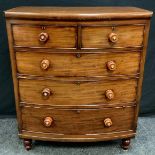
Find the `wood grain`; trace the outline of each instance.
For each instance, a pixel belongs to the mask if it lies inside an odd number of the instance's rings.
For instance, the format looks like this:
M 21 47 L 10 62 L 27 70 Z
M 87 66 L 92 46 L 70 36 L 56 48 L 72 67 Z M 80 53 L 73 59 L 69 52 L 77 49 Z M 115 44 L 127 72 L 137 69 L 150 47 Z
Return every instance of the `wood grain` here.
M 113 132 L 98 134 L 93 134 L 77 135 L 69 135 L 55 134 L 39 132 L 24 131 L 23 129 L 22 134 L 18 134 L 20 138 L 27 138 L 31 137 L 34 140 L 50 141 L 67 142 L 90 142 L 103 141 L 107 141 L 113 139 L 113 140 L 127 138 L 125 137 L 129 137 L 133 138 L 136 134 L 133 130 L 124 131 L 120 132 Z
M 102 133 L 115 132 L 132 130 L 132 126 L 134 121 L 134 108 L 130 107 L 130 108 L 107 109 L 100 109 L 86 110 L 74 109 L 76 110 L 51 109 L 24 107 L 26 108 L 22 108 L 22 110 L 23 130 L 30 131 L 38 132 L 51 133 L 55 133 L 72 135 L 91 134 L 98 134 Z M 48 116 L 53 118 L 53 122 L 51 127 L 48 128 L 43 125 L 44 118 Z M 104 126 L 104 119 L 106 118 L 111 118 L 113 124 L 110 128 Z
M 88 7 L 32 7 L 28 6 L 30 7 L 19 7 L 11 9 L 7 11 L 5 11 L 5 15 L 7 18 L 11 18 L 30 19 L 37 19 L 64 20 L 102 20 L 109 19 L 107 20 L 118 19 L 125 19 L 123 18 L 129 19 L 133 19 L 148 18 L 152 16 L 153 12 L 146 10 L 134 7 Z
M 127 47 L 142 46 L 143 42 L 143 36 L 144 26 L 131 25 L 129 26 L 118 26 L 114 27 L 114 30 L 111 29 L 113 28 L 109 26 L 109 27 L 104 26 L 104 27 L 100 26 L 94 27 L 96 26 L 87 27 L 83 27 L 82 30 L 82 48 L 102 48 L 119 47 Z M 109 41 L 109 35 L 114 32 L 116 35 L 117 33 L 118 41 L 115 43 L 111 43 L 113 42 Z
M 109 140 L 123 138 L 123 145 L 125 149 L 129 144 L 129 139 L 135 135 L 136 131 L 143 77 L 150 22 L 150 17 L 154 14 L 150 11 L 133 7 L 18 7 L 5 12 L 7 23 L 7 28 L 13 79 L 16 104 L 17 117 L 19 125 L 19 137 L 25 139 L 26 148 L 30 148 L 30 143 L 31 139 L 42 140 L 79 142 Z
M 69 27 L 50 26 L 46 26 L 24 25 L 13 25 L 12 28 L 13 33 L 14 43 L 16 46 L 33 47 L 42 47 L 59 48 L 76 48 L 76 27 L 71 26 Z M 39 36 L 42 32 L 47 33 L 49 37 L 49 38 L 46 43 L 43 43 L 39 41 Z
M 76 57 L 76 54 L 62 54 L 52 53 L 54 54 L 45 53 L 43 50 L 41 54 L 36 52 L 35 53 L 28 51 L 30 52 L 16 52 L 17 67 L 18 73 L 24 74 L 28 74 L 46 76 L 101 76 L 108 75 L 106 76 L 115 75 L 135 75 L 139 73 L 139 69 L 140 53 L 138 52 L 130 52 L 124 51 L 124 53 L 119 53 L 115 52 L 111 53 L 95 54 L 89 54 L 81 53 L 79 58 Z M 40 66 L 41 65 L 41 61 L 45 59 L 50 61 L 50 67 L 46 70 L 42 70 Z M 114 71 L 109 71 L 107 67 L 108 60 L 109 61 L 114 61 L 116 64 L 116 70 Z
M 144 68 L 146 56 L 148 41 L 150 26 L 150 20 L 145 21 L 147 22 L 146 26 L 145 27 L 144 42 L 143 53 L 142 51 L 140 62 L 140 77 L 138 81 L 137 96 L 136 101 L 138 105 L 136 108 L 135 122 L 134 123 L 135 131 L 137 128 L 137 124 L 139 112 L 140 107 L 140 103 L 142 92 L 143 77 L 144 73 Z
M 9 46 L 10 59 L 11 63 L 12 74 L 14 87 L 14 94 L 15 98 L 16 110 L 17 115 L 18 129 L 20 134 L 22 126 L 21 113 L 19 103 L 20 98 L 19 95 L 19 90 L 18 81 L 16 77 L 17 72 L 16 57 L 15 52 L 14 54 L 13 42 L 13 38 L 11 29 L 11 25 L 9 20 L 7 20 L 6 23 L 8 36 Z
M 108 81 L 92 82 L 84 82 L 79 83 L 75 81 L 76 82 L 63 82 L 48 80 L 19 80 L 20 97 L 21 101 L 24 101 L 28 103 L 40 104 L 47 105 L 45 104 L 52 105 L 82 105 L 89 104 L 87 105 L 100 104 L 114 104 L 116 105 L 122 103 L 122 105 L 126 105 L 124 104 L 130 102 L 135 102 L 136 96 L 136 94 L 137 80 L 131 79 L 133 80 Z M 48 88 L 50 89 L 52 93 L 50 97 L 49 98 L 45 100 L 42 96 L 42 92 L 44 88 Z M 115 96 L 112 100 L 108 100 L 105 95 L 106 91 L 106 90 L 110 89 L 113 90 Z

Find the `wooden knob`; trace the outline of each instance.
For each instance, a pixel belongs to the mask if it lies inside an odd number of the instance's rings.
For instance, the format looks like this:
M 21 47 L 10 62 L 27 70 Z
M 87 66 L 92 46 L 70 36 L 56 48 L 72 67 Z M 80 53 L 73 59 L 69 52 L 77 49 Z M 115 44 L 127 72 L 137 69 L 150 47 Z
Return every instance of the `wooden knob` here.
M 107 127 L 111 127 L 112 125 L 112 120 L 110 118 L 106 118 L 104 121 L 104 125 Z
M 43 99 L 48 99 L 52 93 L 50 89 L 48 88 L 44 88 L 46 89 L 43 89 L 42 93 Z
M 107 65 L 108 70 L 112 71 L 116 70 L 116 63 L 113 61 L 109 61 L 108 60 Z
M 44 43 L 49 39 L 49 35 L 47 33 L 43 32 L 39 34 L 39 41 L 43 43 Z
M 112 100 L 114 97 L 114 92 L 111 90 L 106 90 L 105 93 L 106 98 L 110 100 Z
M 47 70 L 50 66 L 50 61 L 45 59 L 43 60 L 42 60 L 40 65 L 42 70 Z
M 54 120 L 50 117 L 46 117 L 44 120 L 44 122 L 43 122 L 45 127 L 50 127 L 52 125 L 53 121 Z
M 109 34 L 109 38 L 110 42 L 115 43 L 118 41 L 118 37 L 117 34 L 112 32 L 112 33 Z

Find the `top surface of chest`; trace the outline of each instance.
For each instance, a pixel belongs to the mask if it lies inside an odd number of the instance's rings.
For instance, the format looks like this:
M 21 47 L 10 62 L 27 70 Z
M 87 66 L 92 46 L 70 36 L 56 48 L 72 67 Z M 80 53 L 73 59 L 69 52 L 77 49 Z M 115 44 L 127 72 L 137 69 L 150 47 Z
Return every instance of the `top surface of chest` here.
M 23 18 L 29 18 L 44 19 L 63 20 L 96 20 L 109 19 L 109 20 L 113 19 L 117 19 L 128 18 L 128 19 L 133 18 L 146 18 L 152 16 L 152 13 L 153 12 L 142 9 L 134 7 L 18 7 L 9 10 L 5 12 L 6 16 L 6 17 Z

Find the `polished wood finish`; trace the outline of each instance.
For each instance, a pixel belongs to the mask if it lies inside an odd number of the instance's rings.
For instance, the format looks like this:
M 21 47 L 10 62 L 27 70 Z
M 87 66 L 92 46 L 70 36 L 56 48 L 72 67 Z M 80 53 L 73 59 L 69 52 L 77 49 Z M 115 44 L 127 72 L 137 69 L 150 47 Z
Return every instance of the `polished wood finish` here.
M 100 20 L 123 19 L 143 19 L 151 17 L 153 13 L 150 11 L 139 8 L 133 7 L 27 7 L 21 6 L 23 7 L 19 7 L 11 9 L 5 12 L 6 17 L 9 18 L 31 19 L 41 19 L 60 20 L 85 20 Z
M 42 26 L 36 25 L 38 26 L 32 25 L 13 25 L 12 27 L 12 31 L 14 40 L 14 44 L 15 46 L 32 47 L 40 47 L 59 48 L 75 48 L 76 46 L 76 27 L 70 26 L 71 27 L 53 26 Z M 44 39 L 41 39 L 42 36 L 44 36 Z M 27 33 L 28 32 L 30 33 Z
M 133 130 L 134 114 L 135 112 L 133 107 L 123 108 L 115 108 L 93 109 L 53 109 L 41 107 L 41 108 L 37 107 L 33 108 L 28 106 L 23 108 L 22 109 L 23 128 L 22 130 L 26 131 L 30 131 L 48 133 L 54 134 L 71 135 L 99 134 L 103 133 L 116 132 L 124 131 Z M 49 128 L 45 127 L 44 123 L 43 122 L 45 117 L 50 117 L 54 120 L 50 127 Z M 110 127 L 111 121 L 109 124 L 109 121 L 104 123 L 104 122 L 107 118 L 111 119 L 113 124 Z M 31 119 L 29 119 L 29 116 L 31 116 Z
M 115 62 L 113 61 L 108 61 L 107 64 L 107 68 L 109 71 L 113 71 L 116 70 L 116 66 L 117 67 Z
M 144 67 L 150 23 L 152 12 L 146 10 L 133 7 L 18 7 L 5 12 L 8 35 L 10 54 L 14 87 L 19 132 L 19 136 L 24 139 L 24 146 L 28 151 L 31 147 L 31 139 L 37 140 L 41 140 L 77 142 L 103 141 L 117 139 L 122 139 L 122 149 L 128 149 L 131 139 L 136 133 L 139 105 L 141 95 Z
M 117 34 L 112 32 L 112 33 L 109 34 L 109 39 L 112 43 L 116 43 L 118 40 L 118 35 Z
M 43 32 L 39 34 L 39 41 L 43 43 L 46 43 L 49 38 L 49 37 L 48 33 Z
M 20 100 L 23 101 L 27 102 L 27 104 L 34 103 L 32 104 L 53 105 L 75 105 L 73 106 L 82 105 L 104 104 L 107 105 L 117 105 L 121 103 L 125 105 L 129 103 L 135 103 L 136 97 L 137 80 L 133 79 L 129 80 L 125 80 L 115 81 L 116 80 L 108 81 L 104 80 L 106 81 L 89 82 L 85 81 L 86 82 L 80 81 L 63 81 L 41 80 L 33 79 L 35 80 L 30 80 L 22 79 L 24 80 L 19 80 L 19 90 Z M 52 95 L 49 94 L 51 93 L 47 93 L 46 97 L 47 95 L 46 103 L 42 95 L 42 91 L 47 88 L 51 90 L 52 91 Z
M 104 125 L 107 127 L 111 127 L 112 125 L 113 124 L 111 119 L 110 118 L 106 118 L 104 121 Z
M 30 139 L 23 139 L 24 146 L 27 151 L 31 150 L 32 146 L 32 140 Z
M 52 93 L 50 89 L 48 88 L 44 88 L 42 91 L 42 92 L 43 99 L 47 99 L 51 96 L 49 95 L 52 95 Z
M 105 95 L 107 99 L 111 100 L 114 99 L 115 95 L 113 90 L 109 89 L 105 91 Z
M 140 53 L 138 52 L 131 52 L 117 53 L 116 50 L 112 53 L 103 53 L 103 52 L 99 54 L 94 53 L 92 54 L 81 53 L 79 58 L 77 58 L 77 54 L 75 53 L 60 53 L 62 54 L 56 53 L 45 53 L 43 50 L 40 54 L 40 52 L 35 52 L 35 53 L 28 51 L 30 52 L 16 52 L 16 56 L 18 73 L 23 74 L 39 75 L 44 76 L 88 76 L 86 77 L 93 76 L 103 76 L 108 75 L 106 76 L 117 75 L 136 75 L 139 73 Z M 48 70 L 47 68 L 44 72 L 40 67 L 40 63 L 44 60 L 42 59 L 48 60 L 50 64 L 50 67 L 48 64 Z M 111 61 L 115 63 L 112 64 Z M 113 67 L 112 69 L 110 68 Z
M 41 61 L 40 66 L 42 70 L 47 70 L 50 66 L 50 61 L 45 59 Z
M 50 127 L 52 125 L 53 121 L 52 117 L 46 117 L 44 120 L 44 126 L 46 127 Z
M 144 25 L 135 25 L 121 26 L 117 26 L 113 27 L 113 25 L 109 26 L 86 26 L 82 28 L 82 47 L 85 48 L 110 48 L 127 47 L 142 46 L 143 42 L 143 39 Z M 115 37 L 115 41 L 114 39 Z
M 122 139 L 122 142 L 121 147 L 125 150 L 127 150 L 128 149 L 130 145 L 130 140 L 131 142 L 130 138 L 124 138 L 126 139 Z

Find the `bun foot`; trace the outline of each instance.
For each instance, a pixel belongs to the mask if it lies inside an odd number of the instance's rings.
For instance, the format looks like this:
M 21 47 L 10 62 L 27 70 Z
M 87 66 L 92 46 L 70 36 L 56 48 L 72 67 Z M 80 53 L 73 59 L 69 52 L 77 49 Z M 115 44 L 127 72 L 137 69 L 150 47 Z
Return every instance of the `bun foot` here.
M 129 150 L 128 149 L 130 145 L 130 138 L 125 138 L 127 139 L 122 139 L 121 147 L 125 150 Z
M 32 140 L 30 139 L 24 139 L 23 142 L 24 142 L 24 146 L 27 151 L 31 150 L 32 146 Z

